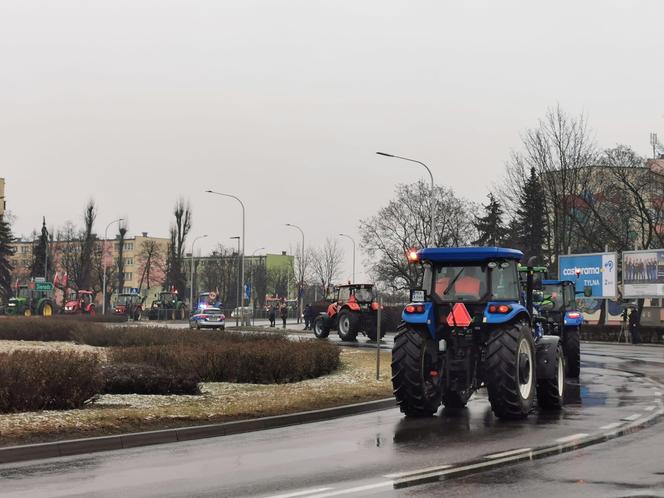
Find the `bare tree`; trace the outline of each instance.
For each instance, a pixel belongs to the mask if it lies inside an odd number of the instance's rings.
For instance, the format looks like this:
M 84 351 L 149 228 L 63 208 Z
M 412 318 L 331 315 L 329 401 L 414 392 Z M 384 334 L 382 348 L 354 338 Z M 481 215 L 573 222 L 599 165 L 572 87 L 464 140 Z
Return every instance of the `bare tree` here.
M 574 231 L 575 221 L 571 216 L 574 200 L 582 194 L 591 173 L 589 166 L 593 165 L 597 157 L 596 147 L 590 137 L 585 117 L 574 118 L 567 115 L 558 105 L 547 112 L 536 128 L 527 130 L 522 139 L 523 151 L 514 152 L 507 166 L 507 177 L 502 189 L 502 200 L 510 213 L 515 213 L 524 182 L 530 175 L 530 171 L 534 170 L 544 192 L 547 231 L 546 242 L 546 258 L 551 263 L 555 262 L 557 255 L 564 253 L 573 248 L 578 240 L 578 233 Z
M 340 276 L 343 263 L 344 255 L 337 239 L 327 238 L 321 248 L 311 250 L 311 266 L 314 277 L 321 285 L 324 290 L 329 289 L 335 280 Z
M 161 285 L 163 283 L 164 267 L 164 256 L 158 243 L 153 240 L 145 240 L 142 244 L 138 256 L 137 254 L 138 269 L 141 273 L 141 277 L 139 283 L 139 293 L 141 293 L 144 283 L 148 292 L 152 284 L 157 284 Z
M 125 243 L 126 237 L 128 230 L 126 222 L 122 221 L 124 222 L 120 222 L 119 228 L 118 247 L 117 270 L 117 276 L 118 274 L 117 283 L 118 281 L 117 290 L 118 294 L 123 292 L 124 287 L 125 283 L 125 263 L 126 263 L 124 255 Z
M 94 223 L 96 218 L 96 209 L 94 201 L 90 200 L 86 206 L 84 213 L 84 225 L 81 240 L 79 271 L 76 277 L 76 282 L 79 289 L 90 289 L 92 282 L 92 261 L 94 248 L 95 244 L 96 236 L 93 232 Z
M 436 223 L 435 240 L 430 240 L 431 235 L 430 191 L 430 186 L 422 181 L 413 184 L 397 186 L 396 197 L 387 206 L 380 209 L 377 215 L 360 221 L 360 231 L 363 247 L 371 259 L 369 268 L 375 281 L 394 291 L 408 289 L 417 286 L 421 275 L 421 268 L 407 263 L 406 254 L 411 248 L 436 247 L 449 247 L 469 245 L 477 236 L 473 221 L 473 214 L 479 211 L 474 204 L 456 197 L 453 190 L 436 186 L 435 196 Z
M 167 260 L 167 265 L 166 284 L 176 288 L 180 296 L 184 296 L 186 287 L 184 267 L 185 245 L 186 239 L 191 229 L 192 223 L 191 209 L 188 202 L 186 204 L 183 199 L 179 199 L 176 203 L 173 213 L 175 220 L 170 230 L 170 239 Z

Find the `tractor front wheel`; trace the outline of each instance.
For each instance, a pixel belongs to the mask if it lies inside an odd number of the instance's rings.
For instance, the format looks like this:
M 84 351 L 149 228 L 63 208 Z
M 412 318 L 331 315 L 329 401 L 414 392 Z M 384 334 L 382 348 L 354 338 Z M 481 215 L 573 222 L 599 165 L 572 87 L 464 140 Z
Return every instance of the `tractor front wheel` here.
M 567 376 L 574 378 L 578 378 L 580 374 L 580 335 L 578 327 L 576 328 L 569 328 L 564 330 L 563 335 L 563 349 L 567 367 Z
M 321 339 L 327 338 L 329 336 L 330 330 L 327 325 L 325 316 L 319 315 L 314 320 L 313 327 L 312 327 L 315 337 Z
M 486 369 L 486 381 L 489 399 L 492 409 L 496 416 L 502 419 L 518 419 L 525 418 L 532 409 L 535 392 L 536 381 L 535 374 L 535 347 L 531 332 L 527 324 L 520 323 L 506 326 L 492 332 L 491 338 L 487 344 Z
M 539 407 L 545 410 L 560 410 L 563 406 L 565 382 L 565 363 L 562 345 L 559 342 L 556 352 L 556 361 L 555 374 L 553 378 L 545 379 L 538 379 L 537 384 L 537 398 Z
M 378 336 L 377 317 L 371 317 L 367 319 L 366 328 L 367 328 L 366 333 L 368 337 L 371 341 L 376 341 Z M 385 335 L 386 331 L 385 323 L 381 319 L 381 327 L 380 336 L 381 340 Z
M 441 379 L 439 367 L 437 346 L 426 331 L 416 329 L 409 325 L 402 323 L 395 338 L 392 354 L 392 376 L 393 392 L 401 411 L 407 416 L 430 416 L 436 413 L 441 403 Z
M 342 341 L 356 341 L 357 329 L 359 322 L 359 317 L 356 313 L 346 309 L 340 311 L 338 317 L 338 334 Z

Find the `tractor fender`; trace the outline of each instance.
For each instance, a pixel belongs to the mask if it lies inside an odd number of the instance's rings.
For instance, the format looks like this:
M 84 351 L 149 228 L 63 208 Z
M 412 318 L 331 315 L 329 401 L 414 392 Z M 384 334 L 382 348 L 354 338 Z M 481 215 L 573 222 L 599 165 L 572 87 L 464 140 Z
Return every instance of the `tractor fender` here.
M 576 311 L 567 311 L 564 316 L 564 327 L 578 327 L 582 325 L 584 320 L 583 316 L 580 312 Z
M 358 303 L 354 302 L 348 302 L 341 308 L 338 310 L 340 311 L 344 309 L 348 309 L 352 311 L 360 311 L 361 309 L 360 305 Z
M 537 379 L 551 379 L 555 378 L 557 369 L 556 354 L 560 338 L 556 336 L 543 336 L 535 343 L 536 353 L 536 371 Z
M 488 302 L 484 312 L 484 323 L 493 325 L 509 323 L 509 322 L 522 321 L 530 322 L 530 316 L 526 308 L 519 303 L 493 302 Z M 507 313 L 490 313 L 488 308 L 492 305 L 498 306 L 502 304 L 506 304 L 510 306 L 512 310 Z
M 406 324 L 415 325 L 422 325 L 426 326 L 432 338 L 436 339 L 436 330 L 435 321 L 433 313 L 433 302 L 425 302 L 423 303 L 414 303 L 416 304 L 424 306 L 424 312 L 420 313 L 408 313 L 404 310 L 402 313 L 402 319 Z

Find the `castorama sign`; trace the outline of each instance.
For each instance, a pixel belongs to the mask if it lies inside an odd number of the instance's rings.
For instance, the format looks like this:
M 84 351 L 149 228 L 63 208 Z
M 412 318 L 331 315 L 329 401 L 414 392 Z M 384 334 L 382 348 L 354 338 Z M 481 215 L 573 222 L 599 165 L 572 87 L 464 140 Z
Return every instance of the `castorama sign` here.
M 592 288 L 592 298 L 613 298 L 617 297 L 617 253 L 595 253 L 592 254 L 563 255 L 559 256 L 559 274 L 561 280 L 570 280 L 576 282 L 576 291 L 582 294 L 586 286 Z

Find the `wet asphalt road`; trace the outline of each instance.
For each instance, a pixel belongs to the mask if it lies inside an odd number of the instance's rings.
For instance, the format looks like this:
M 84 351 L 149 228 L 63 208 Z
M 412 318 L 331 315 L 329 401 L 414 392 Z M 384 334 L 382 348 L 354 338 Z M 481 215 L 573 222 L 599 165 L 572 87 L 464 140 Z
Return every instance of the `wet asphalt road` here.
M 634 468 L 628 479 L 642 479 L 641 473 L 652 473 L 664 454 L 658 425 L 647 431 L 658 437 L 644 437 L 645 431 L 560 457 L 515 466 L 459 480 L 400 490 L 392 490 L 394 474 L 458 462 L 520 448 L 530 448 L 576 434 L 590 434 L 609 424 L 645 413 L 660 403 L 662 392 L 640 376 L 644 374 L 664 383 L 664 348 L 583 344 L 582 379 L 569 385 L 566 409 L 560 414 L 535 413 L 525 422 L 502 422 L 493 417 L 484 391 L 475 395 L 466 410 L 456 414 L 441 412 L 431 419 L 405 420 L 396 409 L 305 425 L 219 438 L 34 462 L 0 466 L 0 496 L 287 496 L 334 496 L 403 495 L 434 496 L 453 492 L 458 496 L 479 496 L 491 494 L 568 496 L 577 492 L 586 496 L 625 491 L 618 483 L 622 478 L 619 469 Z M 576 488 L 574 479 L 586 474 L 595 487 Z M 654 463 L 647 469 L 637 466 L 641 458 L 649 458 Z M 650 449 L 641 456 L 643 443 Z

